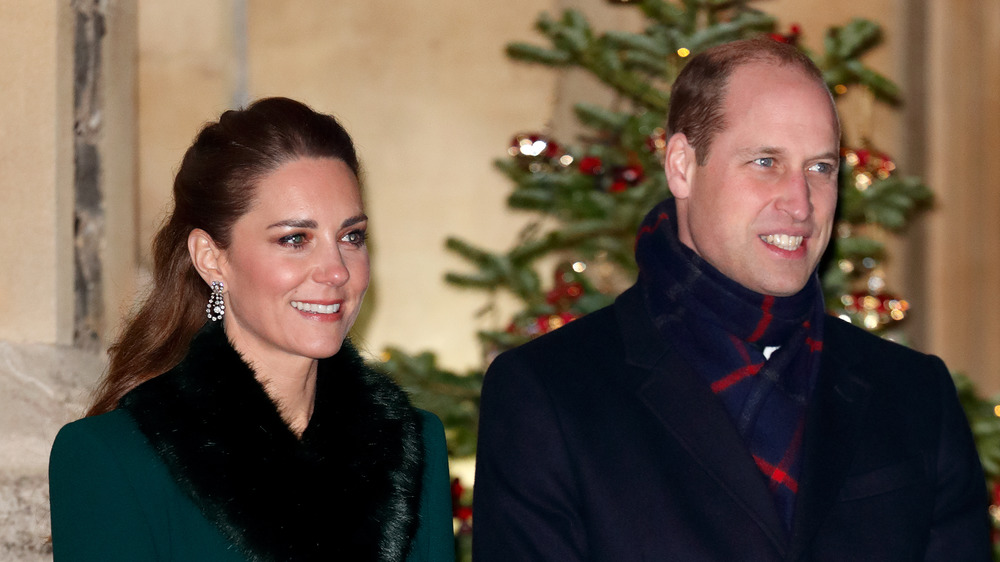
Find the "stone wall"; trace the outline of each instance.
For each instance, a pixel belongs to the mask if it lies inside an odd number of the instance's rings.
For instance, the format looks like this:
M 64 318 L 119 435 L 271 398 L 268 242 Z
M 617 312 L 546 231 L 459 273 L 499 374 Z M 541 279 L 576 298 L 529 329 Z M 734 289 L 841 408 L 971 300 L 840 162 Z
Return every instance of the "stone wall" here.
M 81 416 L 90 392 L 104 368 L 103 355 L 70 347 L 44 344 L 16 344 L 0 340 L 0 397 L 4 398 L 0 410 L 0 561 L 32 562 L 51 559 L 51 548 L 47 541 L 49 526 L 47 471 L 48 456 L 52 441 L 62 425 Z

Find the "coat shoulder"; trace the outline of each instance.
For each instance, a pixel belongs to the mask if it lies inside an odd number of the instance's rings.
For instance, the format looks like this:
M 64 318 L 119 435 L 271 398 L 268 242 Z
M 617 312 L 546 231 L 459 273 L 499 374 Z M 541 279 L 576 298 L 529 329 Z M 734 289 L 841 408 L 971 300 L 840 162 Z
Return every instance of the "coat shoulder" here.
M 868 378 L 874 383 L 901 383 L 911 387 L 916 383 L 926 384 L 939 383 L 942 377 L 949 378 L 947 369 L 942 360 L 936 356 L 927 354 L 875 335 L 835 317 L 828 316 L 824 325 L 824 360 L 848 368 L 857 373 L 866 373 Z

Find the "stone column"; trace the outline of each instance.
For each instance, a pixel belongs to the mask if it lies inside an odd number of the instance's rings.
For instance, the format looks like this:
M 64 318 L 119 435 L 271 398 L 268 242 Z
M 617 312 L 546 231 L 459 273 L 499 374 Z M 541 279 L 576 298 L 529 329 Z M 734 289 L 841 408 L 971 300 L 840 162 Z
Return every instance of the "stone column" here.
M 0 339 L 18 342 L 71 343 L 73 330 L 73 71 L 73 14 L 69 2 L 37 2 L 30 0 L 0 0 L 0 51 L 8 54 L 0 58 L 0 74 L 5 101 L 0 106 L 0 162 L 4 171 L 0 176 L 0 241 L 0 294 Z
M 122 305 L 133 297 L 136 258 L 135 199 L 135 0 L 60 0 L 56 2 L 0 0 L 0 53 L 0 86 L 5 98 L 0 110 L 0 238 L 0 345 L 0 560 L 50 560 L 47 467 L 50 446 L 60 426 L 81 415 L 90 391 L 103 369 L 103 350 Z

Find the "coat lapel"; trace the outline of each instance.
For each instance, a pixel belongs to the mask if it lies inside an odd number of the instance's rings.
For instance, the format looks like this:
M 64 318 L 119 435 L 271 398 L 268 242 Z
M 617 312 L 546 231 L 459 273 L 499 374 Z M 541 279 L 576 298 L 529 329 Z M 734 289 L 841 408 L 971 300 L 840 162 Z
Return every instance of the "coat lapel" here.
M 646 310 L 640 291 L 635 286 L 621 295 L 616 302 L 616 312 L 626 348 L 626 361 L 636 369 L 635 385 L 639 400 L 662 424 L 665 430 L 678 442 L 760 527 L 779 552 L 784 553 L 787 547 L 787 533 L 781 523 L 771 495 L 747 448 L 722 405 L 699 376 L 691 370 L 669 343 L 661 338 Z
M 824 350 L 817 386 L 808 410 L 802 473 L 793 526 L 793 536 L 789 559 L 796 560 L 808 547 L 826 515 L 833 505 L 850 468 L 856 448 L 858 424 L 868 402 L 871 387 L 858 374 L 854 359 L 841 351 L 850 348 L 842 342 L 842 332 L 839 319 L 828 317 L 824 327 Z

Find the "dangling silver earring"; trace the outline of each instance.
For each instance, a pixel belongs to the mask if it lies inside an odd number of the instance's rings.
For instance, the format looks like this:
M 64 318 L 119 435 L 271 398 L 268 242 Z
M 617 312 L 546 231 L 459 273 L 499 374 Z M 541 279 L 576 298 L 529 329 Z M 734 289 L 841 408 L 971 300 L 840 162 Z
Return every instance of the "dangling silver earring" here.
M 212 321 L 218 321 L 225 315 L 225 306 L 223 296 L 224 284 L 220 281 L 214 281 L 211 283 L 212 293 L 208 301 L 206 311 L 208 319 Z

